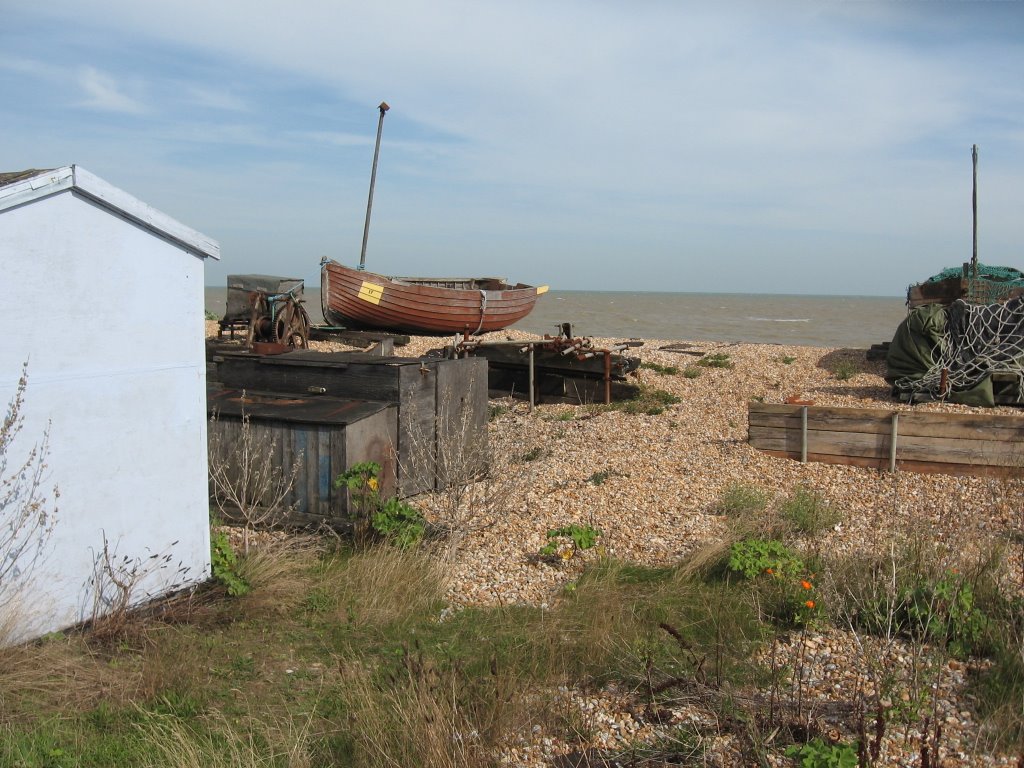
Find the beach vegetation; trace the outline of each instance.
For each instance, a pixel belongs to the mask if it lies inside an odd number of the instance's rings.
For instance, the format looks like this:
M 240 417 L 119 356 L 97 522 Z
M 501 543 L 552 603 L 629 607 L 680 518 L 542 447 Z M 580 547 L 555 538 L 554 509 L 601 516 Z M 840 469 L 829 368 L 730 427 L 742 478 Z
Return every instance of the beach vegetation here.
M 616 401 L 606 406 L 597 406 L 601 410 L 614 410 L 633 415 L 658 415 L 664 412 L 667 406 L 680 403 L 681 399 L 677 396 L 664 390 L 645 386 L 641 386 L 635 396 L 629 399 Z
M 683 369 L 682 374 L 683 377 L 689 379 L 694 379 L 700 377 L 702 369 L 694 364 Z
M 838 380 L 845 381 L 860 373 L 860 368 L 855 361 L 844 359 L 836 362 L 832 368 L 832 374 Z
M 785 365 L 790 365 L 798 359 L 794 356 L 788 355 L 783 355 L 779 357 L 779 362 Z
M 679 367 L 668 365 L 668 366 L 653 362 L 648 361 L 641 364 L 641 368 L 654 371 L 656 373 L 667 376 L 675 375 L 679 373 Z
M 841 520 L 841 515 L 820 493 L 805 486 L 798 486 L 786 499 L 781 502 L 779 511 L 782 517 L 790 523 L 799 534 L 812 535 L 821 533 L 830 529 Z
M 355 464 L 335 479 L 334 484 L 336 488 L 345 489 L 358 538 L 364 542 L 369 538 L 383 540 L 404 549 L 414 546 L 423 537 L 426 527 L 426 521 L 420 511 L 394 496 L 382 498 L 380 475 L 382 466 L 373 460 Z
M 599 538 L 603 535 L 601 531 L 588 524 L 572 524 L 548 530 L 546 534 L 548 541 L 539 551 L 542 556 L 550 558 L 555 557 L 562 561 L 568 561 L 582 552 L 596 546 Z
M 728 353 L 709 353 L 697 361 L 696 365 L 709 368 L 731 369 L 735 366 Z
M 732 482 L 725 487 L 719 499 L 716 509 L 717 513 L 730 517 L 738 517 L 760 513 L 766 509 L 770 500 L 768 494 L 755 486 L 738 482 Z

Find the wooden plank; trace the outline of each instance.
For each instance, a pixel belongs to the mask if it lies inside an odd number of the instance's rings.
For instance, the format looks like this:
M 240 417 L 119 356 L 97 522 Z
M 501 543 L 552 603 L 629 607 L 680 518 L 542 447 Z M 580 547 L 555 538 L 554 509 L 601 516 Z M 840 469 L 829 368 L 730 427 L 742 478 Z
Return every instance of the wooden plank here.
M 897 460 L 897 466 L 899 470 L 924 473 L 1001 478 L 1024 477 L 1024 467 L 1014 466 L 997 466 L 987 465 L 942 463 L 919 461 Z M 808 454 L 808 461 L 829 464 L 854 466 L 871 469 L 888 470 L 888 460 L 849 456 L 839 456 L 823 454 Z M 800 457 L 799 453 L 771 450 L 763 450 L 766 454 L 780 458 L 785 458 L 799 461 Z
M 897 456 L 899 460 L 928 461 L 938 463 L 983 464 L 998 466 L 1011 466 L 1024 465 L 1024 443 L 993 440 L 961 440 L 953 438 L 916 437 L 902 434 L 903 423 L 901 418 L 900 433 L 897 443 Z M 890 435 L 816 430 L 808 430 L 807 454 L 846 455 L 888 460 L 890 448 Z M 749 442 L 753 447 L 763 450 L 778 450 L 800 453 L 801 437 L 799 430 L 781 430 L 751 426 L 749 430 Z
M 440 491 L 453 481 L 459 482 L 484 470 L 486 466 L 488 438 L 487 431 L 488 407 L 487 395 L 488 365 L 486 360 L 477 358 L 466 358 L 444 361 L 438 365 L 435 395 L 437 419 L 437 455 L 438 469 L 435 488 Z
M 891 417 L 894 412 L 900 413 L 899 428 L 901 435 L 925 437 L 945 437 L 961 439 L 1001 440 L 1024 441 L 1024 416 L 998 414 L 960 414 L 909 410 L 840 408 L 808 406 L 808 418 L 811 428 L 844 431 L 888 434 L 891 428 Z M 799 428 L 801 405 L 750 403 L 748 409 L 748 423 L 752 426 L 766 427 Z

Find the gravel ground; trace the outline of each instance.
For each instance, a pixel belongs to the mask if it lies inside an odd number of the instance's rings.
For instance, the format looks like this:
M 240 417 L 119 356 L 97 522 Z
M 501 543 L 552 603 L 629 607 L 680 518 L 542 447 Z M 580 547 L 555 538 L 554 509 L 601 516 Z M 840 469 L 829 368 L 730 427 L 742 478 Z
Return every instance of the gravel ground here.
M 926 533 L 964 559 L 1018 532 L 1006 562 L 1024 563 L 1020 547 L 1022 495 L 1019 483 L 968 477 L 895 473 L 774 458 L 746 444 L 746 404 L 754 398 L 777 404 L 792 396 L 829 406 L 907 408 L 889 398 L 882 362 L 867 362 L 863 350 L 691 342 L 691 351 L 727 353 L 733 368 L 703 368 L 695 379 L 642 369 L 639 381 L 681 398 L 655 417 L 569 405 L 541 405 L 532 413 L 518 400 L 489 424 L 495 464 L 504 470 L 484 495 L 489 507 L 460 523 L 467 531 L 452 552 L 450 599 L 453 605 L 550 604 L 583 565 L 575 560 L 558 566 L 536 561 L 550 528 L 581 522 L 602 530 L 602 548 L 618 559 L 653 565 L 668 564 L 721 540 L 727 524 L 716 505 L 727 485 L 742 482 L 780 498 L 802 485 L 820 493 L 842 516 L 840 523 L 811 544 L 831 553 L 883 551 L 907 532 Z M 828 723 L 828 713 L 849 702 L 856 688 L 870 692 L 881 677 L 913 681 L 929 663 L 932 712 L 943 721 L 941 760 L 932 765 L 1018 765 L 1016 756 L 985 754 L 974 705 L 965 687 L 967 673 L 983 661 L 925 660 L 919 650 L 895 641 L 877 648 L 849 631 L 798 633 L 773 646 L 777 664 L 792 667 L 803 704 Z M 566 692 L 600 732 L 595 746 L 611 747 L 656 734 L 661 726 L 647 722 L 630 697 L 606 690 L 599 693 Z M 889 730 L 883 744 L 881 766 L 921 765 L 920 729 Z M 661 349 L 679 340 L 645 340 L 644 346 L 631 352 L 647 363 L 686 368 L 698 358 Z M 510 765 L 538 765 L 565 747 L 540 737 L 510 752 Z M 723 735 L 711 751 L 711 764 L 736 765 L 735 745 Z M 444 339 L 416 338 L 398 354 L 417 355 L 444 344 Z M 442 514 L 447 499 L 434 496 L 413 499 L 429 516 Z M 674 721 L 699 720 L 710 715 L 691 706 L 672 711 Z M 843 359 L 853 362 L 859 371 L 843 381 L 831 372 Z M 964 405 L 922 404 L 915 409 L 970 412 Z M 1021 568 L 1006 568 L 1007 587 L 1020 589 Z M 532 338 L 527 334 L 505 331 L 484 338 Z M 316 349 L 352 349 L 342 345 L 314 342 Z M 1022 419 L 1021 410 L 1000 407 L 994 410 Z M 598 347 L 621 340 L 594 339 Z M 776 754 L 771 763 L 790 764 Z

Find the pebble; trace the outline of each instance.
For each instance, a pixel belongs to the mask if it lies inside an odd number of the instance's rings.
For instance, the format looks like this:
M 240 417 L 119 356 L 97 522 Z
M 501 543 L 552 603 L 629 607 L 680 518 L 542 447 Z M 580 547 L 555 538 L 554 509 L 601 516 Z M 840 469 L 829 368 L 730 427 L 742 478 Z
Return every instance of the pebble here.
M 531 414 L 523 401 L 501 401 L 509 409 L 488 424 L 494 471 L 487 487 L 474 488 L 477 507 L 463 519 L 473 524 L 450 555 L 450 606 L 529 604 L 547 607 L 595 554 L 587 552 L 556 565 L 535 561 L 548 529 L 579 522 L 603 531 L 598 550 L 624 560 L 653 566 L 670 564 L 721 539 L 727 524 L 716 504 L 732 482 L 756 487 L 779 499 L 801 485 L 821 494 L 843 516 L 839 523 L 809 544 L 835 554 L 880 551 L 913 531 L 926 531 L 947 544 L 950 568 L 1014 531 L 1006 561 L 1022 561 L 1024 483 L 933 474 L 894 473 L 774 458 L 746 444 L 747 404 L 752 400 L 779 404 L 793 394 L 818 405 L 905 410 L 911 407 L 890 399 L 882 363 L 853 355 L 861 371 L 841 382 L 828 369 L 840 350 L 782 345 L 728 344 L 691 341 L 691 350 L 728 353 L 732 369 L 702 368 L 695 379 L 640 369 L 639 383 L 674 394 L 681 401 L 652 416 L 600 411 L 587 405 L 540 404 Z M 776 663 L 796 670 L 804 701 L 822 710 L 860 695 L 888 706 L 920 696 L 923 670 L 934 678 L 934 690 L 924 690 L 943 720 L 944 766 L 1014 766 L 1015 756 L 985 752 L 972 698 L 966 690 L 967 673 L 984 662 L 949 659 L 933 665 L 917 648 L 835 629 L 798 633 L 760 651 L 764 660 L 776 652 Z M 591 692 L 569 689 L 562 693 L 595 725 L 594 746 L 613 748 L 656 735 L 657 729 L 637 715 L 637 702 L 613 689 Z M 879 766 L 919 765 L 920 728 L 887 728 Z M 541 766 L 550 755 L 566 753 L 568 746 L 528 728 L 526 746 L 510 747 L 500 760 L 509 766 Z M 646 340 L 643 347 L 627 351 L 646 362 L 687 369 L 697 358 L 660 349 L 673 341 Z M 710 765 L 739 765 L 740 751 L 728 733 L 709 740 Z M 683 705 L 672 710 L 672 720 L 713 726 L 715 714 Z M 416 337 L 397 354 L 416 357 L 444 344 L 444 339 Z M 429 517 L 450 508 L 439 495 L 411 499 Z M 914 410 L 971 413 L 967 406 L 924 402 Z M 1023 594 L 1020 570 L 1006 569 L 1003 586 Z M 512 329 L 483 336 L 485 340 L 537 338 Z M 325 351 L 350 348 L 335 343 L 313 342 L 312 347 Z M 858 738 L 837 722 L 828 724 L 850 742 Z M 1023 418 L 1022 410 L 1002 407 L 987 411 Z M 543 449 L 534 461 L 521 461 L 534 447 Z M 780 755 L 770 754 L 772 765 L 789 764 Z M 599 348 L 619 339 L 594 339 Z M 607 474 L 600 484 L 590 480 L 599 472 Z M 207 335 L 216 334 L 216 323 L 207 323 Z

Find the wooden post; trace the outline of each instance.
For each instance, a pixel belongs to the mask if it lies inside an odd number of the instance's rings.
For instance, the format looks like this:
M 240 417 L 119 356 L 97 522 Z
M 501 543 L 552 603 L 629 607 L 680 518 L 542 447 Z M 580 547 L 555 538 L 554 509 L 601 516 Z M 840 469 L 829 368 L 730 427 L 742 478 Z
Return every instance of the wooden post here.
M 890 455 L 889 467 L 891 472 L 896 472 L 897 448 L 899 411 L 892 413 L 891 426 Z
M 807 417 L 808 413 L 808 406 L 801 406 L 801 463 L 807 463 L 807 425 L 808 421 Z
M 535 403 L 535 379 L 534 356 L 534 346 L 531 342 L 529 346 L 528 367 L 529 409 L 532 413 Z

